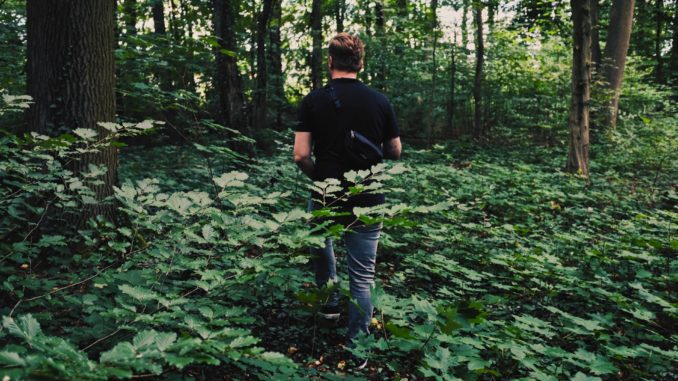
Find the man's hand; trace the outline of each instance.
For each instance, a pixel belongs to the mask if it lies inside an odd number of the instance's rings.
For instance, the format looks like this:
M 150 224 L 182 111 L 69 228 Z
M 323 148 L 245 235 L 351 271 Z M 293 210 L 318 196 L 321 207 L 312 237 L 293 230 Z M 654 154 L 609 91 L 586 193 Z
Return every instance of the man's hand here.
M 394 160 L 398 160 L 401 154 L 402 148 L 400 137 L 396 137 L 384 143 L 384 158 Z
M 309 178 L 313 179 L 314 167 L 314 163 L 311 157 L 312 136 L 310 132 L 295 132 L 294 155 L 294 161 L 304 174 L 306 174 Z

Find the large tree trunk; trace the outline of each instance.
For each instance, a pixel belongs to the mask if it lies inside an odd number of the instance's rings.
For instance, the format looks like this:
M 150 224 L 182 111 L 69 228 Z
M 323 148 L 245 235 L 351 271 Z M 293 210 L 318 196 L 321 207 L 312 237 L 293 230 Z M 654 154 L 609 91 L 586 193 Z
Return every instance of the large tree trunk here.
M 235 53 L 237 49 L 235 37 L 235 18 L 238 13 L 236 0 L 213 0 L 213 12 L 214 32 L 219 41 L 220 47 L 214 49 L 216 60 L 216 67 L 215 86 L 218 97 L 218 121 L 222 124 L 246 134 L 250 133 L 243 117 L 243 99 L 240 76 L 238 71 Z
M 346 9 L 346 5 L 345 0 L 335 0 L 335 10 L 336 32 L 339 33 L 344 32 L 344 22 Z
M 569 148 L 566 171 L 573 173 L 579 173 L 587 178 L 589 174 L 589 107 L 591 88 L 591 54 L 592 32 L 589 0 L 571 0 L 573 24 L 573 55 L 572 78 L 572 93 L 569 118 Z
M 474 22 L 476 31 L 475 48 L 476 61 L 473 93 L 474 101 L 474 134 L 477 139 L 483 136 L 482 110 L 482 87 L 483 77 L 484 55 L 483 29 L 482 18 L 482 5 L 478 3 L 473 6 Z
M 594 65 L 596 69 L 600 68 L 602 60 L 602 56 L 600 44 L 599 23 L 599 0 L 590 0 L 591 17 L 592 37 L 592 46 L 591 50 L 592 58 Z
M 321 0 L 312 0 L 312 8 L 310 16 L 310 22 L 312 41 L 311 64 L 311 78 L 312 88 L 315 89 L 322 87 L 322 46 L 322 12 L 321 8 L 322 2 Z
M 152 0 L 152 11 L 154 27 L 154 33 L 160 35 L 166 35 L 166 29 L 164 11 L 164 4 L 163 0 Z
M 109 135 L 109 131 L 99 126 L 97 122 L 115 122 L 115 73 L 114 56 L 115 2 L 110 0 L 27 0 L 27 35 L 28 39 L 27 62 L 27 89 L 34 102 L 28 111 L 28 130 L 53 135 L 81 128 L 97 130 L 99 140 Z M 76 173 L 87 171 L 89 166 L 103 164 L 107 166 L 107 172 L 101 179 L 103 184 L 91 186 L 98 202 L 113 194 L 113 185 L 117 182 L 117 147 L 105 147 L 99 152 L 86 154 L 68 165 Z M 80 216 L 71 221 L 74 225 L 83 226 L 88 217 L 102 215 L 111 220 L 114 216 L 114 206 L 110 203 L 85 204 Z
M 632 25 L 634 6 L 634 0 L 613 0 L 611 11 L 609 28 L 604 52 L 603 67 L 603 71 L 605 80 L 610 93 L 610 99 L 606 115 L 605 125 L 610 128 L 615 128 L 617 120 L 619 100 L 623 78 L 624 68 L 630 40 Z
M 256 79 L 253 101 L 253 127 L 255 131 L 261 131 L 266 127 L 267 121 L 267 75 L 266 52 L 266 33 L 271 13 L 272 6 L 272 2 L 281 0 L 264 0 L 262 10 L 259 14 L 257 24 L 257 56 Z
M 278 0 L 273 5 L 271 19 L 269 25 L 269 35 L 270 45 L 268 55 L 269 73 L 271 77 L 271 92 L 274 108 L 275 118 L 274 125 L 279 131 L 282 127 L 282 115 L 283 107 L 286 103 L 284 88 L 284 81 L 282 69 L 281 36 L 280 29 L 282 21 L 282 1 Z

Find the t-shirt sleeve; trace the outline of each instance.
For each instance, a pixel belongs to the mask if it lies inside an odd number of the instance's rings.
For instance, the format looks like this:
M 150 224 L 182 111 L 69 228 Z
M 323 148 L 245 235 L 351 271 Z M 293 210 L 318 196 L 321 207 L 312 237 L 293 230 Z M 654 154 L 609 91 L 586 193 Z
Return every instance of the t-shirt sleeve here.
M 297 123 L 295 127 L 295 132 L 312 132 L 313 128 L 313 124 L 312 111 L 308 95 L 307 97 L 306 95 L 301 102 L 298 109 L 297 119 Z
M 386 99 L 386 123 L 384 133 L 384 142 L 389 140 L 400 136 L 400 132 L 399 127 L 395 113 L 395 112 L 390 102 Z

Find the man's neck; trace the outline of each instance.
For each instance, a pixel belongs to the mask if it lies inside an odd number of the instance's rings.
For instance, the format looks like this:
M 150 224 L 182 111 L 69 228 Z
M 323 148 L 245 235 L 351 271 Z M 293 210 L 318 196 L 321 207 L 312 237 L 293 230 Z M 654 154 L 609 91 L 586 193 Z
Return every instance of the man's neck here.
M 331 79 L 346 78 L 357 79 L 357 73 L 353 72 L 340 71 L 336 70 L 332 70 L 330 73 L 331 77 Z

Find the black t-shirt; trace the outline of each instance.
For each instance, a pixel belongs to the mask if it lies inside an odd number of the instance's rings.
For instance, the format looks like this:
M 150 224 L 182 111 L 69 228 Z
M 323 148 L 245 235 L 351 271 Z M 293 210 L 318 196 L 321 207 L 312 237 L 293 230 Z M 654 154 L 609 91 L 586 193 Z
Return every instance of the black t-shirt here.
M 362 134 L 378 146 L 389 140 L 399 136 L 399 129 L 393 108 L 385 95 L 367 86 L 357 79 L 349 78 L 337 78 L 330 81 L 342 105 L 340 118 L 327 88 L 329 84 L 308 94 L 302 101 L 299 108 L 296 132 L 312 132 L 313 152 L 315 159 L 315 170 L 313 178 L 317 181 L 332 178 L 342 179 L 344 172 L 350 169 L 345 163 L 344 144 L 344 136 L 346 129 L 351 129 Z M 347 202 L 339 205 L 342 209 L 349 210 L 354 206 L 364 207 L 377 205 L 384 202 L 384 194 L 361 194 L 350 197 Z M 347 126 L 340 125 L 339 119 Z

